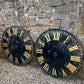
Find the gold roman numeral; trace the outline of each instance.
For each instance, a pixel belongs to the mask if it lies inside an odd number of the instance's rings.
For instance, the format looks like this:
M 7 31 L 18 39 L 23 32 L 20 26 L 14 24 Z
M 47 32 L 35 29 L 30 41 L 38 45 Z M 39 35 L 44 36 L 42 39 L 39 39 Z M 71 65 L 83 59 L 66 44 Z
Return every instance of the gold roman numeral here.
M 21 57 L 22 62 L 25 62 L 25 60 Z
M 76 67 L 70 63 L 66 66 L 72 73 L 77 69 L 77 67 Z
M 59 42 L 60 36 L 60 32 L 53 32 L 53 36 L 54 36 L 53 40 L 58 40 Z
M 32 48 L 32 46 L 28 45 L 25 46 L 26 50 L 31 50 Z
M 69 38 L 69 35 L 63 43 L 65 44 L 67 42 L 70 37 Z
M 57 76 L 56 69 L 54 67 L 52 70 L 52 75 Z
M 63 76 L 67 76 L 67 75 L 63 69 L 62 68 Z
M 27 42 L 29 39 L 29 37 L 27 37 L 22 41 Z
M 13 28 L 13 34 L 16 35 L 17 35 L 17 28 Z
M 12 35 L 9 29 L 7 32 L 10 38 L 11 34 Z
M 70 60 L 73 61 L 80 62 L 80 56 L 71 56 Z
M 46 63 L 43 67 L 43 68 L 47 73 L 49 69 L 49 65 Z
M 24 31 L 21 31 L 20 36 L 22 36 L 23 32 Z
M 47 42 L 51 41 L 49 34 L 46 34 L 45 37 L 47 41 Z
M 40 66 L 43 62 L 44 64 L 44 59 L 42 55 L 41 57 L 39 57 L 37 58 L 39 63 L 40 63 Z
M 9 57 L 9 60 L 13 61 L 13 58 L 12 53 Z
M 73 51 L 79 49 L 77 45 L 75 46 L 74 46 L 70 48 L 69 47 L 69 51 Z
M 43 50 L 41 49 L 36 49 L 36 53 L 43 54 Z
M 8 37 L 7 39 L 4 35 L 3 39 L 6 39 L 8 42 Z
M 7 49 L 5 50 L 4 51 L 7 56 L 9 55 L 9 49 Z
M 30 54 L 29 53 L 25 51 L 24 55 L 28 60 L 30 58 Z
M 19 64 L 18 63 L 18 58 L 15 57 L 15 63 Z
M 42 40 L 39 40 L 38 43 L 40 43 L 44 48 L 45 44 L 40 41 Z
M 7 43 L 3 43 L 3 47 L 8 47 L 8 44 Z

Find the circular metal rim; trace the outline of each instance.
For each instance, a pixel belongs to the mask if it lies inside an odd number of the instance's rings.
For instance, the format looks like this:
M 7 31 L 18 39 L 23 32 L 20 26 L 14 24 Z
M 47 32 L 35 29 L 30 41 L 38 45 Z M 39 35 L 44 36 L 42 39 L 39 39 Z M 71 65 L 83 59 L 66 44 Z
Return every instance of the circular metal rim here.
M 36 55 L 35 49 L 34 47 L 34 52 L 36 61 L 43 71 L 44 73 L 54 78 L 55 78 L 59 79 L 57 78 L 62 79 L 66 79 L 74 77 L 80 70 L 82 67 L 83 63 L 83 59 L 84 53 L 82 56 L 82 62 L 79 64 L 81 64 L 80 68 L 78 68 L 77 72 L 74 73 L 69 76 L 63 77 L 57 77 L 50 74 L 45 71 L 39 63 Z M 35 43 L 35 48 L 36 46 L 36 45 L 38 41 L 38 40 L 42 35 L 48 31 L 53 31 L 51 30 L 55 31 L 53 30 L 58 31 L 56 30 L 61 31 L 62 31 L 67 33 L 71 35 L 76 41 L 77 39 L 78 45 L 79 43 L 82 50 L 81 51 L 83 54 L 83 48 L 80 41 L 71 33 L 66 30 L 60 29 L 56 29 L 58 28 L 54 29 L 56 28 L 47 30 L 40 34 L 40 35 L 37 39 Z
M 4 51 L 2 44 L 3 36 L 6 31 L 11 28 L 18 28 L 19 30 L 19 28 L 27 32 L 26 29 L 25 29 L 20 26 L 9 26 L 11 27 L 7 27 L 5 31 L 4 31 L 2 35 L 1 42 L 2 51 L 8 61 L 13 64 L 19 66 L 23 66 L 28 64 L 31 60 L 34 54 L 34 45 L 31 35 L 28 33 L 27 33 L 30 38 L 31 38 L 32 46 L 32 52 L 31 56 L 28 61 L 24 62 L 26 63 L 18 64 L 16 63 L 8 59 L 8 58 Z

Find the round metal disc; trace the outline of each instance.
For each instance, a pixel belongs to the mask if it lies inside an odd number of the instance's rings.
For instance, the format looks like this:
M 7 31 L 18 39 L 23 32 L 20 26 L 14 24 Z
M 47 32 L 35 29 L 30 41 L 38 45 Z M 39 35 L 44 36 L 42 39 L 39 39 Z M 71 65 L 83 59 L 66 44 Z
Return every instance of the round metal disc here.
M 33 44 L 32 39 L 26 30 L 20 27 L 16 26 L 12 26 L 8 28 L 7 28 L 3 34 L 2 39 L 2 45 L 3 51 L 4 53 L 11 62 L 18 65 L 24 65 L 28 63 L 31 59 L 33 55 Z
M 66 78 L 71 77 L 77 73 L 80 69 L 82 65 L 82 62 L 83 54 L 81 46 L 79 42 L 73 35 L 66 31 L 59 29 L 51 29 L 47 31 L 46 31 L 40 35 L 36 42 L 35 49 L 35 54 L 38 62 L 44 71 L 48 74 L 54 76 L 52 77 L 62 78 Z

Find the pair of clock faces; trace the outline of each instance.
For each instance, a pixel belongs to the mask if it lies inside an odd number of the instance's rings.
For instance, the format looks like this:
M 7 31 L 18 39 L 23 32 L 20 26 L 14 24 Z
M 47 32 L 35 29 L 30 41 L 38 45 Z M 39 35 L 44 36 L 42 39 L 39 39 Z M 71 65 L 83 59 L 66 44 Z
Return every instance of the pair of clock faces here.
M 70 33 L 64 30 L 58 29 L 50 29 L 42 33 L 37 39 L 36 44 L 35 42 L 35 47 L 33 46 L 33 42 L 31 37 L 29 33 L 24 29 L 20 27 L 16 26 L 12 26 L 8 28 L 4 31 L 2 38 L 2 48 L 4 53 L 9 60 L 13 63 L 17 65 L 24 65 L 30 62 L 30 61 L 34 53 L 37 61 L 43 70 L 48 74 L 54 76 L 52 77 L 62 78 L 66 78 L 71 77 L 77 73 L 80 69 L 82 65 L 83 59 L 83 50 L 79 41 Z

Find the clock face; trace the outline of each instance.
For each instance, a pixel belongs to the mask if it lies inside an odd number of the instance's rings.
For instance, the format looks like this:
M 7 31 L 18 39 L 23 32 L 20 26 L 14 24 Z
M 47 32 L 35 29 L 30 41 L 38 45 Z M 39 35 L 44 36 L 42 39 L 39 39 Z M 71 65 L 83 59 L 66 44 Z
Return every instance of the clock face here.
M 17 26 L 13 26 L 8 28 L 7 28 L 3 34 L 2 39 L 2 45 L 3 51 L 4 53 L 11 62 L 18 65 L 24 65 L 30 61 L 33 55 L 33 44 L 32 40 L 30 36 L 26 30 Z
M 47 31 L 46 31 L 40 35 L 36 42 L 35 49 L 35 53 L 37 60 L 39 64 L 45 72 L 49 73 L 48 74 L 53 76 L 54 77 L 61 78 L 65 78 L 72 77 L 74 75 L 80 70 L 82 63 L 83 54 L 81 46 L 77 39 L 71 34 L 66 31 L 58 29 L 51 29 Z

